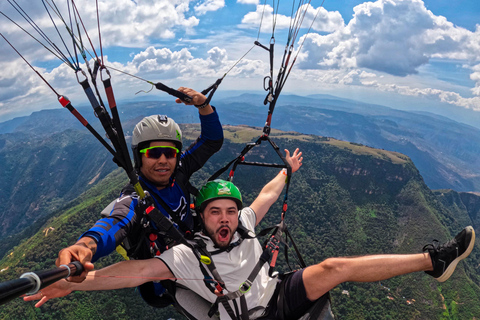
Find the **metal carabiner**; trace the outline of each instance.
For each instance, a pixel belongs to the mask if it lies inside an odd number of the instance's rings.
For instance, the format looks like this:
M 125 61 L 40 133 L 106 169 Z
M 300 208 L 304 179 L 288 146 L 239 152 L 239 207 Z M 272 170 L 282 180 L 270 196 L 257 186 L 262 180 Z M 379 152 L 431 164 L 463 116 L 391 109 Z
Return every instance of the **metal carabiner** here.
M 270 91 L 272 87 L 272 80 L 270 76 L 266 76 L 264 79 L 264 81 L 263 86 L 265 91 Z M 267 84 L 268 81 L 268 86 Z
M 105 81 L 111 79 L 111 75 L 109 71 L 106 67 L 102 65 L 100 68 L 100 78 L 103 83 Z M 105 72 L 108 76 L 109 77 L 104 79 L 103 74 L 104 72 L 102 71 L 106 71 Z
M 86 81 L 88 81 L 88 78 L 85 72 L 81 69 L 77 69 L 75 72 L 77 80 L 78 83 L 81 84 Z M 85 79 L 82 81 L 80 81 L 78 74 L 79 72 L 83 75 Z

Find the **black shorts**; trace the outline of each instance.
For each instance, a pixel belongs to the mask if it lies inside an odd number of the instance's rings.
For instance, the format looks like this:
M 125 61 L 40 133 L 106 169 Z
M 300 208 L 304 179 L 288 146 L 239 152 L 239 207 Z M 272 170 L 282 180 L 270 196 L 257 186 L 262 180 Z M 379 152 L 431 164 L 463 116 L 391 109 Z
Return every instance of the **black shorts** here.
M 296 271 L 285 274 L 281 276 L 274 293 L 267 307 L 266 314 L 258 319 L 286 319 L 284 320 L 293 319 L 298 319 L 319 300 L 311 301 L 307 298 L 304 283 L 302 277 L 304 268 Z M 326 304 L 328 298 L 328 293 L 318 299 L 324 299 Z

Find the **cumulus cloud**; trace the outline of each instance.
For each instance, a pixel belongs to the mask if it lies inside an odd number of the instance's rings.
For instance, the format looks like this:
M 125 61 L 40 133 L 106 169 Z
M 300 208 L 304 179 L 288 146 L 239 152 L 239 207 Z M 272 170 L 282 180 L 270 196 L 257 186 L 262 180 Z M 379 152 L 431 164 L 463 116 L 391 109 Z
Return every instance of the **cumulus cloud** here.
M 315 8 L 309 4 L 306 4 L 299 7 L 296 13 L 300 19 L 304 15 L 302 26 L 303 28 L 307 29 L 312 25 L 312 30 L 323 32 L 332 32 L 336 30 L 344 28 L 344 23 L 343 19 L 338 11 L 330 12 L 322 7 Z M 269 5 L 257 5 L 256 11 L 247 13 L 243 18 L 241 28 L 259 28 L 260 22 L 262 22 L 261 32 L 271 33 L 274 19 L 273 12 L 273 8 Z M 277 14 L 275 20 L 275 29 L 285 29 L 290 28 L 292 19 L 290 16 L 286 16 L 281 14 Z
M 101 22 L 101 32 L 103 45 L 108 46 L 143 47 L 158 39 L 171 39 L 175 37 L 178 31 L 191 32 L 199 23 L 199 19 L 189 13 L 189 5 L 191 0 L 160 0 L 156 1 L 144 0 L 133 1 L 129 0 L 117 0 L 113 3 L 109 0 L 99 0 L 99 14 Z M 88 0 L 76 0 L 75 3 L 87 31 L 94 44 L 98 46 L 97 13 L 95 3 Z M 42 29 L 46 34 L 55 38 L 56 32 L 44 7 L 35 3 L 29 3 L 28 7 L 23 5 L 22 7 Z M 5 33 L 24 38 L 29 38 L 25 34 L 6 19 L 2 19 L 0 26 Z M 29 31 L 33 31 L 16 12 L 13 8 L 3 2 L 1 7 L 2 11 L 17 21 Z M 64 1 L 56 4 L 64 17 L 68 21 L 68 10 Z M 61 32 L 65 29 L 63 23 L 51 12 Z M 36 37 L 40 36 L 33 32 Z
M 428 63 L 430 58 L 465 59 L 472 61 L 480 61 L 480 33 L 479 29 L 474 33 L 454 25 L 441 16 L 436 16 L 430 11 L 426 9 L 424 3 L 419 0 L 379 0 L 375 2 L 366 2 L 354 7 L 354 17 L 345 28 L 341 28 L 327 35 L 309 35 L 303 47 L 307 54 L 302 56 L 302 60 L 298 65 L 303 68 L 329 69 L 334 68 L 366 68 L 399 76 L 404 76 L 417 73 L 420 66 Z
M 0 74 L 0 99 L 2 103 L 0 107 L 0 118 L 10 115 L 23 114 L 27 111 L 34 111 L 40 106 L 44 108 L 60 107 L 60 105 L 56 100 L 56 93 L 71 96 L 69 88 L 73 85 L 78 85 L 74 75 L 69 68 L 64 65 L 50 72 L 45 69 L 36 67 L 36 69 L 44 78 L 57 92 L 53 92 L 47 85 L 35 72 L 25 65 L 24 61 L 20 59 L 16 59 L 6 63 L 0 63 L 0 67 L 3 71 Z M 66 76 L 68 71 L 71 72 Z
M 393 77 L 391 76 L 386 77 L 378 75 L 374 73 L 359 69 L 342 70 L 338 69 L 332 70 L 300 70 L 292 75 L 292 77 L 306 81 L 311 84 L 316 84 L 320 83 L 333 86 L 341 85 L 365 87 L 371 88 L 378 91 L 398 94 L 408 96 L 428 99 L 477 111 L 480 111 L 480 97 L 478 96 L 468 98 L 462 96 L 457 92 L 445 90 L 426 87 L 421 88 L 403 84 L 399 84 L 392 81 Z M 480 66 L 477 67 L 480 71 Z M 406 83 L 410 82 L 407 79 Z M 474 90 L 479 88 L 477 86 Z
M 131 62 L 127 63 L 126 68 L 134 74 L 139 73 L 143 75 L 155 75 L 164 79 L 172 79 L 196 77 L 211 78 L 216 78 L 223 75 L 226 72 L 237 62 L 229 59 L 226 50 L 215 46 L 208 51 L 208 55 L 205 59 L 199 58 L 195 58 L 189 50 L 185 48 L 176 51 L 172 51 L 167 48 L 156 48 L 152 46 L 142 52 L 134 56 Z M 247 77 L 256 74 L 256 75 L 265 73 L 267 69 L 263 62 L 256 60 L 243 59 L 231 72 L 232 75 L 240 75 Z
M 308 5 L 301 7 L 307 10 L 304 23 L 304 32 L 317 15 L 309 36 L 301 39 L 295 44 L 305 41 L 290 78 L 317 83 L 348 86 L 362 86 L 382 91 L 432 99 L 476 110 L 480 105 L 480 24 L 474 32 L 455 26 L 444 17 L 433 15 L 420 0 L 378 0 L 374 2 L 366 2 L 355 7 L 353 18 L 346 24 L 339 13 Z M 243 45 L 252 41 L 263 15 L 263 31 L 271 33 L 273 8 L 267 5 L 259 5 L 259 0 L 236 0 L 240 4 L 256 5 L 255 10 L 245 15 L 238 29 L 212 33 L 207 36 L 187 38 L 167 48 L 157 43 L 192 31 L 199 25 L 199 16 L 226 6 L 224 0 L 157 0 L 117 0 L 113 11 L 111 0 L 99 0 L 103 47 L 114 46 L 146 48 L 131 55 L 131 61 L 109 62 L 107 56 L 107 65 L 152 81 L 178 82 L 182 84 L 199 78 L 202 84 L 209 84 L 229 70 L 246 49 Z M 43 96 L 56 105 L 55 97 L 44 83 L 19 60 L 13 51 L 3 46 L 0 61 L 1 72 L 0 77 L 0 116 L 14 109 L 16 99 L 21 99 L 23 105 L 40 105 Z M 398 80 L 414 75 L 432 58 L 461 60 L 471 72 L 470 79 L 477 84 L 470 92 L 478 97 L 466 98 L 448 89 L 416 88 Z M 52 58 L 40 45 L 32 46 L 32 40 L 26 41 L 23 32 L 4 19 L 0 19 L 0 29 L 29 60 L 40 66 L 39 69 L 61 94 L 66 94 L 73 100 L 76 96 L 85 98 L 83 93 L 70 93 L 78 85 L 72 71 L 65 65 L 58 67 L 47 60 Z M 250 78 L 262 79 L 268 72 L 267 56 L 263 50 L 262 55 L 249 59 L 250 55 L 235 66 L 227 77 L 248 83 Z M 91 5 L 90 0 L 75 0 L 89 34 L 97 47 L 98 36 L 95 5 Z M 54 30 L 41 5 L 33 1 L 29 13 L 50 35 Z M 125 76 L 117 87 L 120 95 L 128 93 L 132 97 L 132 88 L 139 85 L 138 79 Z M 278 15 L 276 22 L 276 29 L 284 29 L 290 27 L 290 17 Z M 0 10 L 5 11 L 6 3 L 0 1 Z M 236 39 L 227 43 L 224 39 Z M 208 43 L 216 43 L 214 48 Z

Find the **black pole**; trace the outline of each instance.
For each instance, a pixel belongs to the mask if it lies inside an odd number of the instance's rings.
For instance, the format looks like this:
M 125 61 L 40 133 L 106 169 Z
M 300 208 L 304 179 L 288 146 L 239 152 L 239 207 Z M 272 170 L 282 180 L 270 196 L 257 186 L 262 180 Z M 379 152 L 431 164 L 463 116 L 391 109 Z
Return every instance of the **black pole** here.
M 0 283 L 0 305 L 4 304 L 24 294 L 36 294 L 39 290 L 48 286 L 59 280 L 72 276 L 80 275 L 84 269 L 82 263 L 75 261 L 67 265 L 63 265 L 55 269 L 33 272 L 24 273 L 20 278 Z

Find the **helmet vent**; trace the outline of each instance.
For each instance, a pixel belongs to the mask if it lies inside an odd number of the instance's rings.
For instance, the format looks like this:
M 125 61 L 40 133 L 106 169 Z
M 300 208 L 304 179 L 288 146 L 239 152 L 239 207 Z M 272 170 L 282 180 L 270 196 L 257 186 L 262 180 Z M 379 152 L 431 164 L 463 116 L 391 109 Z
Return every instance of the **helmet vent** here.
M 168 117 L 165 115 L 158 115 L 158 121 L 163 124 L 167 123 L 168 121 Z

